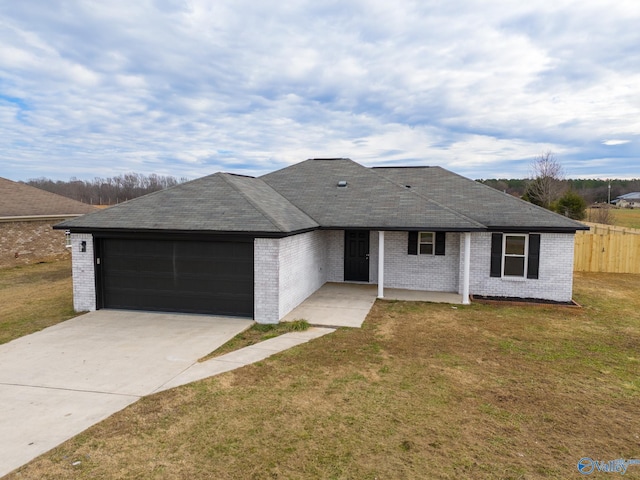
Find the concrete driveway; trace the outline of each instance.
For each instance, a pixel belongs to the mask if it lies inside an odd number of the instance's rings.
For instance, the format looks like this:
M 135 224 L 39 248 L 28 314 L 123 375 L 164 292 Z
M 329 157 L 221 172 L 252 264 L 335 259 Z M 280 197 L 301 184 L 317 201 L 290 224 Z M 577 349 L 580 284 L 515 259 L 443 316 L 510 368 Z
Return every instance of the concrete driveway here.
M 100 310 L 70 320 L 0 346 L 0 477 L 4 475 L 144 396 L 160 390 L 201 358 L 251 325 L 252 320 L 196 315 Z

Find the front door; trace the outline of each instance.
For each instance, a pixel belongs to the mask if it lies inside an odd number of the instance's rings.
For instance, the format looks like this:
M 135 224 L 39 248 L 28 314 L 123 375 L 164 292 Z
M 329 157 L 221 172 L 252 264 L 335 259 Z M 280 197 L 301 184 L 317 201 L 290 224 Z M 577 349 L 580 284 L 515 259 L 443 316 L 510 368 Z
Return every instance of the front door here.
M 365 230 L 346 230 L 345 235 L 344 275 L 344 281 L 360 281 L 369 282 L 369 240 L 370 232 Z

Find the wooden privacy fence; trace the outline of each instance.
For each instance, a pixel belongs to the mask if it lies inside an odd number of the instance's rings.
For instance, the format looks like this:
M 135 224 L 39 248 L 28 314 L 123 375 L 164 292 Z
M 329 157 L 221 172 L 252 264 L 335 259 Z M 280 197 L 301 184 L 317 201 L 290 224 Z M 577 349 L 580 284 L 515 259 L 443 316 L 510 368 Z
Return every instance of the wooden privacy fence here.
M 640 273 L 640 230 L 606 225 L 582 222 L 591 227 L 591 231 L 577 231 L 575 238 L 574 271 L 583 272 L 635 273 Z

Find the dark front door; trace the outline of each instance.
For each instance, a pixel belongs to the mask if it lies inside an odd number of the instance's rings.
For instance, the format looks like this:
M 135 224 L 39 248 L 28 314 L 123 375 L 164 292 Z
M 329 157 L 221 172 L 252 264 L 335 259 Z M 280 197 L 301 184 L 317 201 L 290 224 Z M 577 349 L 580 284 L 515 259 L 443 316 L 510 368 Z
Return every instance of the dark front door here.
M 344 281 L 360 281 L 369 282 L 369 231 L 351 230 L 345 230 Z
M 253 242 L 189 241 L 137 239 L 108 239 L 101 240 L 99 247 L 101 278 L 99 307 L 106 308 L 200 313 L 249 317 L 253 317 Z

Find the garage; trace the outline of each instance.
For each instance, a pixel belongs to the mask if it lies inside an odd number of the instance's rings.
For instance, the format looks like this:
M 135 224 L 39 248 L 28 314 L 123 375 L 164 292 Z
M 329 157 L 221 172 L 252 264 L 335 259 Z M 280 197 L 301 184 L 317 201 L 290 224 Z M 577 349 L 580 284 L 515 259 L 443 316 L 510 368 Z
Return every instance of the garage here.
M 230 241 L 199 241 L 168 239 L 100 238 L 96 246 L 96 265 L 98 270 L 97 301 L 99 308 L 197 313 L 246 317 L 253 317 L 254 309 L 253 240 L 249 238 Z

